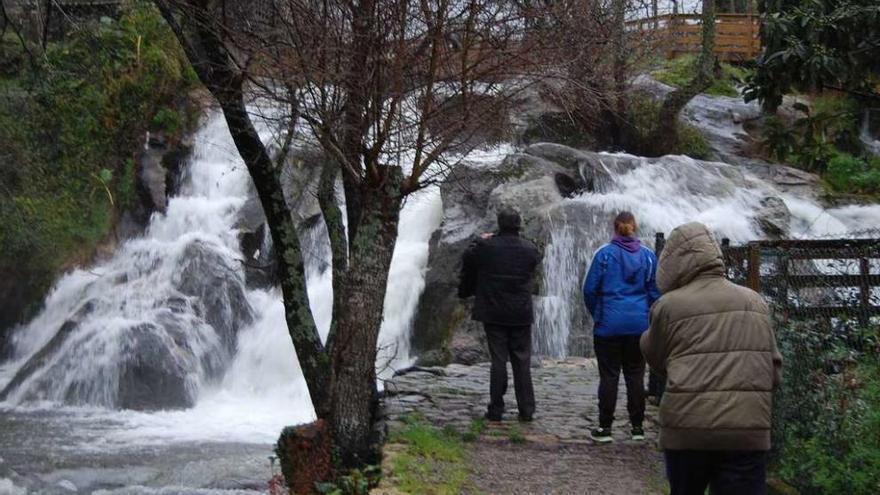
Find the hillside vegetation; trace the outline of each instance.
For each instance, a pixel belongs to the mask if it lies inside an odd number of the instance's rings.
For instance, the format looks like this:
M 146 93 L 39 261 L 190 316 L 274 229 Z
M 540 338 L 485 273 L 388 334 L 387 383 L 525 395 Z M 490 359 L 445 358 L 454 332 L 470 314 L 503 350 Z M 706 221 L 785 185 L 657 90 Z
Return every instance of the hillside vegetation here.
M 0 331 L 32 311 L 61 269 L 91 257 L 97 245 L 109 234 L 119 213 L 135 200 L 134 156 L 143 145 L 144 133 L 147 129 L 179 133 L 193 118 L 178 109 L 195 79 L 170 31 L 154 8 L 141 5 L 125 12 L 117 19 L 103 18 L 98 22 L 81 25 L 62 40 L 49 43 L 43 54 L 30 54 L 10 31 L 0 41 L 0 171 L 0 303 Z

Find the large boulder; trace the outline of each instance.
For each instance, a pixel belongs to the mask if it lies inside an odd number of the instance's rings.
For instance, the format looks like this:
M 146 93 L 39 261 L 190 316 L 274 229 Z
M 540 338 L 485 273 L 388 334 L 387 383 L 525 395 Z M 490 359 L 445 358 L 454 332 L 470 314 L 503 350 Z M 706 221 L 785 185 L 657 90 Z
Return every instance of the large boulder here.
M 482 326 L 470 319 L 470 301 L 461 301 L 456 297 L 461 255 L 479 233 L 496 230 L 496 212 L 505 207 L 515 208 L 523 217 L 522 235 L 536 243 L 545 253 L 539 273 L 541 293 L 535 297 L 536 315 L 534 342 L 537 353 L 561 356 L 570 354 L 585 355 L 590 352 L 589 318 L 571 287 L 578 285 L 593 245 L 601 244 L 607 236 L 606 220 L 602 215 L 589 214 L 590 207 L 569 197 L 573 195 L 572 185 L 579 191 L 592 191 L 606 186 L 612 174 L 631 169 L 637 165 L 636 158 L 586 152 L 556 144 L 540 143 L 528 147 L 522 152 L 509 155 L 498 163 L 466 162 L 455 168 L 441 188 L 445 220 L 431 238 L 426 285 L 413 326 L 412 348 L 424 364 L 450 361 L 468 363 L 485 360 L 487 356 Z
M 774 196 L 769 196 L 761 199 L 761 207 L 757 212 L 755 219 L 759 227 L 768 239 L 781 239 L 789 237 L 791 230 L 791 213 L 784 201 L 780 197 Z

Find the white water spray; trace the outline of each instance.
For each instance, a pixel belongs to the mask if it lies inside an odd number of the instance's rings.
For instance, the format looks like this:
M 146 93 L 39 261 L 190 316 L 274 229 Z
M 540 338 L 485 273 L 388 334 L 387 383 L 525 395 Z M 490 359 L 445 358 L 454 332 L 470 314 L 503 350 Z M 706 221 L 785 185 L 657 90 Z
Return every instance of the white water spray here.
M 115 425 L 101 432 L 104 446 L 206 440 L 268 443 L 274 441 L 282 426 L 310 421 L 315 415 L 286 326 L 280 292 L 246 289 L 236 225 L 252 188 L 250 178 L 234 147 L 222 116 L 213 114 L 196 136 L 193 156 L 180 197 L 171 198 L 166 215 L 154 215 L 144 237 L 126 242 L 111 260 L 86 270 L 77 270 L 61 278 L 47 299 L 44 311 L 14 334 L 15 359 L 0 367 L 0 388 L 6 386 L 57 334 L 66 321 L 78 320 L 69 337 L 44 360 L 33 360 L 36 371 L 20 381 L 0 407 L 23 409 L 79 403 L 87 408 L 65 408 L 84 422 L 105 419 Z M 410 363 L 408 331 L 424 282 L 428 238 L 441 220 L 440 195 L 435 187 L 410 198 L 401 213 L 400 236 L 392 261 L 380 340 L 382 350 L 378 366 L 388 371 Z M 171 356 L 185 378 L 184 388 L 192 408 L 151 412 L 119 411 L 119 368 L 135 358 L 123 353 L 128 333 L 141 325 L 166 346 L 159 346 L 160 355 Z M 329 253 L 317 248 L 318 257 L 306 263 L 310 303 L 320 333 L 326 337 L 332 305 Z M 91 384 L 85 392 L 77 383 Z M 319 228 L 307 235 L 320 236 Z

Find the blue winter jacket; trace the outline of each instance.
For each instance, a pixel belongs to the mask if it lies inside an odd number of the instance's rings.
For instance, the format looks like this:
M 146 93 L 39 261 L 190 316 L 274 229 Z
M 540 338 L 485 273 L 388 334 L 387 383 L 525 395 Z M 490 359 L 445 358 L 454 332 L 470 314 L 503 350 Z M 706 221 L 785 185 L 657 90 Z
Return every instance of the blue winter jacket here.
M 594 334 L 598 336 L 639 335 L 649 327 L 649 308 L 660 296 L 655 280 L 657 260 L 653 251 L 646 247 L 640 245 L 636 239 L 624 238 L 625 242 L 620 242 L 616 237 L 615 241 L 600 248 L 594 256 L 584 281 L 583 290 L 585 303 L 594 320 Z

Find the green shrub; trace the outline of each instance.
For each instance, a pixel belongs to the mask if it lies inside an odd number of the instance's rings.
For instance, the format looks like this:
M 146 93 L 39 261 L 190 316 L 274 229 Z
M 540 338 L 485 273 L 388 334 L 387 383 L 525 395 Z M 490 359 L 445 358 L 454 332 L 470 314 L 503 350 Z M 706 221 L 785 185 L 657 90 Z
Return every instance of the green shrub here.
M 696 159 L 708 159 L 711 154 L 711 148 L 705 137 L 698 128 L 688 124 L 680 123 L 678 132 L 679 136 L 678 148 L 675 153 L 686 155 Z
M 761 140 L 762 147 L 766 150 L 770 157 L 780 161 L 784 161 L 793 153 L 797 146 L 797 139 L 792 129 L 787 126 L 776 116 L 772 116 L 766 119 L 763 129 L 763 136 Z
M 185 124 L 185 118 L 182 113 L 174 109 L 167 107 L 162 107 L 156 113 L 152 121 L 152 126 L 154 129 L 163 131 L 169 134 L 176 135 L 182 130 Z
M 844 153 L 838 153 L 830 160 L 825 177 L 832 189 L 838 192 L 869 194 L 880 194 L 880 158 L 874 158 L 867 160 Z
M 827 322 L 808 322 L 786 325 L 778 329 L 777 336 L 784 361 L 783 383 L 774 401 L 774 467 L 778 475 L 805 495 L 830 493 L 873 494 L 880 488 L 880 407 L 880 361 L 877 354 L 876 328 L 864 329 L 839 325 L 835 329 Z
M 691 81 L 696 73 L 697 56 L 691 55 L 685 55 L 664 61 L 663 67 L 651 73 L 652 77 L 666 84 L 676 87 L 683 87 Z M 748 70 L 738 67 L 723 62 L 720 64 L 721 70 L 721 77 L 716 77 L 712 84 L 704 93 L 715 96 L 737 97 L 741 95 L 736 86 L 743 85 L 748 75 Z

